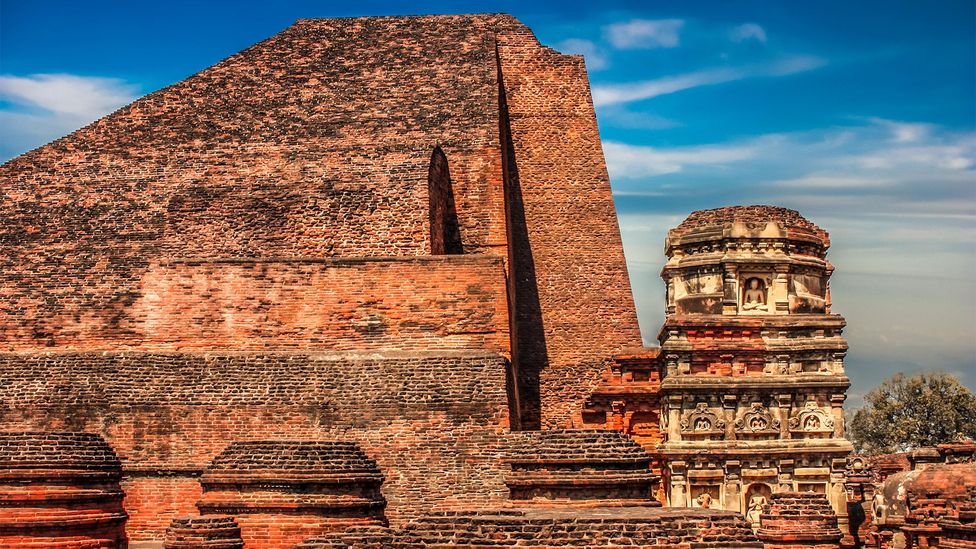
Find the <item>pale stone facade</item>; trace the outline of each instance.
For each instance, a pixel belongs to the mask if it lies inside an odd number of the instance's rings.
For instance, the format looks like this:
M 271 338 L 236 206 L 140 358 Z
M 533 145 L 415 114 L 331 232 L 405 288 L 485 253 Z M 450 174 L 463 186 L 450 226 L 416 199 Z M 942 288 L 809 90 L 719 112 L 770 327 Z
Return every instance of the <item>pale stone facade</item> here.
M 707 506 L 742 512 L 780 492 L 818 492 L 826 495 L 846 532 L 845 466 L 852 446 L 844 437 L 843 403 L 849 383 L 842 364 L 848 346 L 841 335 L 845 319 L 830 312 L 829 278 L 833 269 L 825 254 L 830 242 L 826 233 L 790 209 L 751 205 L 696 212 L 669 233 L 666 248 L 668 260 L 661 274 L 667 285 L 667 319 L 661 333 L 663 449 L 669 505 L 674 506 Z

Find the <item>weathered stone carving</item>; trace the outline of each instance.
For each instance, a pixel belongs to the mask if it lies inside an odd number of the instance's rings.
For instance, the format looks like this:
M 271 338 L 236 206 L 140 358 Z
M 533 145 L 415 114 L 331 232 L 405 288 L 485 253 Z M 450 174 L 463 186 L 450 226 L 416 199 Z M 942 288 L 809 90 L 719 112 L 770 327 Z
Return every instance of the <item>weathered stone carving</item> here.
M 811 401 L 806 403 L 805 407 L 790 419 L 789 423 L 791 432 L 820 433 L 828 433 L 833 431 L 834 425 L 833 419 L 820 408 L 816 402 Z
M 705 402 L 701 402 L 696 405 L 695 410 L 686 415 L 681 421 L 681 430 L 687 432 L 692 432 L 698 434 L 708 434 L 724 432 L 725 425 L 725 421 L 719 418 L 717 414 L 709 410 L 708 406 Z
M 767 311 L 768 309 L 766 285 L 762 279 L 758 277 L 751 277 L 746 282 L 746 287 L 743 294 L 742 311 Z
M 828 281 L 834 269 L 825 257 L 830 243 L 827 233 L 794 211 L 770 206 L 738 206 L 695 212 L 668 234 L 663 279 L 670 280 L 693 273 L 716 273 L 722 282 L 721 307 L 713 306 L 707 314 L 701 299 L 694 308 L 678 299 L 660 333 L 662 365 L 661 393 L 664 440 L 661 447 L 668 474 L 669 505 L 695 507 L 701 494 L 708 491 L 711 507 L 737 511 L 754 519 L 761 505 L 779 492 L 816 491 L 826 495 L 845 532 L 847 527 L 847 501 L 844 485 L 846 458 L 853 448 L 843 437 L 843 424 L 838 421 L 849 382 L 842 365 L 848 345 L 843 338 L 844 318 L 828 313 Z
M 745 412 L 734 424 L 735 430 L 741 433 L 775 433 L 779 431 L 780 425 L 780 421 L 772 416 L 764 405 L 760 403 L 753 403 L 749 411 Z

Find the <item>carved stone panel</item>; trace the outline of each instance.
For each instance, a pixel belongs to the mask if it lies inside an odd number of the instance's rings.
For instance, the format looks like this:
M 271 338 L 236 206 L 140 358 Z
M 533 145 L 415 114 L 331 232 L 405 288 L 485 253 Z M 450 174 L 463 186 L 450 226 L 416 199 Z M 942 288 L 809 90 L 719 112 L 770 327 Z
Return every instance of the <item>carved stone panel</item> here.
M 797 433 L 812 434 L 816 435 L 831 434 L 834 428 L 834 422 L 831 416 L 825 412 L 818 406 L 816 402 L 810 401 L 789 420 L 790 432 Z
M 724 434 L 725 428 L 725 421 L 709 409 L 707 403 L 701 402 L 697 404 L 695 409 L 684 416 L 681 421 L 681 431 L 684 436 L 707 435 L 720 435 Z
M 780 425 L 780 420 L 772 416 L 767 408 L 760 403 L 757 402 L 752 404 L 750 410 L 746 411 L 742 416 L 735 421 L 734 426 L 736 433 L 743 435 L 775 435 L 779 433 Z

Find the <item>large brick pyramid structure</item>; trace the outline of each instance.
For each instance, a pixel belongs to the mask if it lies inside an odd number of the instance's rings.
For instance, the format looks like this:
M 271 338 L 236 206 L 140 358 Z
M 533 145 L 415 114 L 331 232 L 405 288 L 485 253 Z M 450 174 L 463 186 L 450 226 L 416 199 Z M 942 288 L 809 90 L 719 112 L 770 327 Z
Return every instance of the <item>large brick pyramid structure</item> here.
M 508 492 L 500 455 L 507 429 L 570 425 L 611 354 L 641 342 L 583 60 L 541 46 L 527 27 L 508 15 L 307 19 L 195 75 L 143 98 L 76 132 L 8 162 L 0 168 L 4 191 L 0 201 L 0 398 L 6 407 L 1 426 L 9 430 L 76 430 L 101 433 L 122 458 L 131 539 L 160 539 L 173 517 L 193 514 L 203 492 L 196 476 L 232 441 L 288 439 L 355 441 L 386 474 L 387 517 L 394 523 L 426 511 L 504 503 Z

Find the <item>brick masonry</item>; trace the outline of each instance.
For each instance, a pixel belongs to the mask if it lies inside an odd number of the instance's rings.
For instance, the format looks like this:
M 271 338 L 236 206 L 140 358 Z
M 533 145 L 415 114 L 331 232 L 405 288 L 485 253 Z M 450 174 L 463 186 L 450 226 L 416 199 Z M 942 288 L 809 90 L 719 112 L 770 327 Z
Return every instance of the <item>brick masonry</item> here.
M 100 353 L 0 354 L 0 420 L 6 428 L 57 430 L 68 429 L 102 433 L 116 449 L 125 468 L 126 509 L 130 511 L 129 533 L 132 540 L 159 539 L 173 518 L 197 512 L 196 504 L 201 498 L 200 475 L 210 461 L 234 440 L 292 439 L 357 442 L 388 476 L 381 491 L 389 503 L 385 514 L 394 523 L 430 510 L 502 503 L 508 494 L 503 479 L 506 468 L 498 458 L 506 444 L 507 406 L 504 359 L 496 355 L 458 352 L 453 355 L 404 353 L 394 355 L 323 353 L 146 354 L 134 353 Z
M 75 133 L 5 163 L 0 170 L 6 192 L 0 199 L 0 331 L 5 349 L 72 348 L 155 349 L 158 342 L 144 336 L 146 305 L 154 284 L 166 284 L 165 266 L 175 260 L 300 259 L 425 256 L 435 250 L 431 211 L 450 214 L 449 201 L 436 195 L 450 189 L 462 252 L 496 255 L 509 261 L 508 306 L 524 426 L 568 425 L 598 378 L 604 357 L 641 342 L 583 60 L 541 46 L 527 27 L 505 14 L 300 20 L 286 30 L 187 79 L 153 93 Z M 395 289 L 399 280 L 392 276 L 371 290 L 377 298 Z M 156 294 L 163 303 L 187 296 L 182 288 L 166 286 L 170 294 Z M 290 283 L 284 268 L 281 285 Z M 273 315 L 262 328 L 274 327 Z
M 211 461 L 201 478 L 203 493 L 196 507 L 205 515 L 235 515 L 248 549 L 289 549 L 306 538 L 332 532 L 341 532 L 356 526 L 387 526 L 384 511 L 386 502 L 379 490 L 385 478 L 374 460 L 370 459 L 354 442 L 287 441 L 238 441 L 233 443 Z
M 163 549 L 244 549 L 244 541 L 241 537 L 241 530 L 234 517 L 226 516 L 189 516 L 174 519 L 166 530 Z

